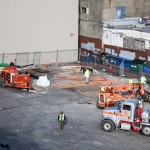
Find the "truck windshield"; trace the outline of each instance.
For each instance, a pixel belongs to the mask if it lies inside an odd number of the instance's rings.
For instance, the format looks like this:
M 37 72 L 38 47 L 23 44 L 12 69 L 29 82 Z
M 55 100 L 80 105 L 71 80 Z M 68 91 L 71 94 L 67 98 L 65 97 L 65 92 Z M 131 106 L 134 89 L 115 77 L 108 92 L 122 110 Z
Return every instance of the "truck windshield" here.
M 127 110 L 130 111 L 131 110 L 131 106 L 127 105 L 123 105 L 123 110 Z

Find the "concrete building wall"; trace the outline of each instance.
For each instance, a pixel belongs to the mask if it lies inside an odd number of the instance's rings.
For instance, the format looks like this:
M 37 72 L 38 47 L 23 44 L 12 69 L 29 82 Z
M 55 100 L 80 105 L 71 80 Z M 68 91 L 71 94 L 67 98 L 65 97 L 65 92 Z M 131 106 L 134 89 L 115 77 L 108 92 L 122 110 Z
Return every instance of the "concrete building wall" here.
M 103 0 L 80 0 L 80 5 L 79 3 L 80 9 L 79 24 L 80 24 L 79 28 L 80 28 L 79 32 L 80 36 L 94 38 L 101 39 L 101 35 L 102 27 L 101 28 L 102 20 L 102 10 Z M 83 13 L 82 14 L 81 9 L 84 7 L 88 9 L 88 12 L 87 13 Z
M 105 51 L 117 56 L 127 58 L 132 60 L 133 59 L 137 58 L 147 60 L 149 65 L 150 59 L 150 40 L 149 42 L 150 35 L 149 33 L 145 33 L 140 31 L 141 26 L 143 25 L 139 25 L 139 31 L 135 31 L 134 29 L 130 30 L 126 29 L 122 30 L 116 29 L 118 30 L 113 29 L 109 29 L 109 26 L 106 30 L 104 28 L 103 37 L 103 42 L 105 46 Z M 148 0 L 104 0 L 103 3 L 103 14 L 102 16 L 103 20 L 112 23 L 112 20 L 116 21 L 116 24 L 119 19 L 123 21 L 124 19 L 124 24 L 121 25 L 126 25 L 127 23 L 127 19 L 125 18 L 128 18 L 145 17 L 150 15 L 150 1 Z M 127 40 L 127 47 L 125 47 L 125 37 Z M 135 44 L 135 49 L 134 46 L 131 44 Z M 122 14 L 120 16 L 119 12 L 120 13 Z M 118 24 L 119 26 L 119 21 Z M 122 33 L 124 34 L 119 34 Z M 136 42 L 137 39 L 137 44 Z
M 109 30 L 110 26 L 109 25 L 113 19 L 115 23 L 115 20 L 119 21 L 119 19 L 123 21 L 123 26 L 131 21 L 133 23 L 135 22 L 132 20 L 137 20 L 138 17 L 139 21 L 136 22 L 140 22 L 140 17 L 142 18 L 150 15 L 150 1 L 148 0 L 80 0 L 80 7 L 84 7 L 89 8 L 89 10 L 88 14 L 86 14 L 80 13 L 80 24 L 79 28 L 80 32 L 79 41 L 79 48 L 89 50 L 89 49 L 93 50 L 96 49 L 100 50 L 104 49 L 104 51 L 114 55 L 131 59 L 137 58 L 144 59 L 150 62 L 150 44 L 149 37 L 150 37 L 149 33 L 141 33 L 140 28 L 145 25 L 137 25 L 137 30 L 140 30 L 138 31 L 134 31 L 134 27 L 130 30 L 128 32 L 128 27 L 130 27 L 130 23 L 128 26 L 126 25 L 127 28 L 122 30 L 115 31 L 116 33 L 112 33 L 112 34 L 103 30 L 103 27 L 106 27 L 104 22 L 108 22 L 107 30 Z M 124 35 L 126 35 L 127 47 L 124 47 L 124 42 L 125 40 L 121 34 L 117 34 L 117 31 L 118 32 L 123 32 Z M 132 48 L 132 42 L 133 42 L 136 47 L 136 42 L 137 42 L 138 46 L 143 48 L 141 51 L 139 47 L 138 49 L 128 48 L 131 46 Z M 138 40 L 136 41 L 137 37 L 138 38 L 144 41 L 138 43 Z M 131 37 L 131 42 L 130 41 L 130 36 Z M 103 42 L 102 39 L 102 35 L 103 37 Z M 127 19 L 130 18 L 132 19 Z M 95 22 L 93 21 L 96 20 Z
M 78 49 L 78 0 L 0 0 L 0 53 L 32 52 L 37 51 L 53 51 L 59 49 L 59 50 L 74 49 Z M 74 55 L 71 57 L 75 57 Z
M 103 3 L 103 20 L 109 20 L 116 19 L 116 7 L 119 6 L 124 6 L 126 7 L 125 12 L 125 17 L 140 17 L 149 16 L 150 14 L 150 1 L 148 0 L 104 0 Z

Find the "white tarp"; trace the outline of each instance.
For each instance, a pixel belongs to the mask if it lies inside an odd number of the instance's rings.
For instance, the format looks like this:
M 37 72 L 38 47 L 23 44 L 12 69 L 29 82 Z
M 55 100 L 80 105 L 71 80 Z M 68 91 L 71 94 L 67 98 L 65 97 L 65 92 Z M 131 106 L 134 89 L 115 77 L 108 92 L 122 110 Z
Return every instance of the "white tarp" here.
M 36 85 L 44 87 L 46 87 L 50 85 L 50 81 L 47 79 L 47 75 L 43 76 L 40 76 L 36 83 Z

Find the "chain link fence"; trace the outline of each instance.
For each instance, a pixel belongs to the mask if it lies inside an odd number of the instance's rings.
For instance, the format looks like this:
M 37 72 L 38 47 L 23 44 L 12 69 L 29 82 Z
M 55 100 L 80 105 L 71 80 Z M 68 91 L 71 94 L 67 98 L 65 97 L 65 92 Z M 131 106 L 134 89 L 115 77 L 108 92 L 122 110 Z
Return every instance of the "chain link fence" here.
M 124 64 L 123 63 L 120 69 L 118 65 L 117 67 L 116 57 L 112 57 L 106 53 L 100 52 L 101 53 L 97 52 L 96 53 L 92 51 L 81 50 L 80 48 L 79 55 L 79 60 L 80 62 L 85 64 L 88 65 L 92 66 L 100 70 L 108 72 L 111 75 L 115 75 L 120 77 L 120 76 L 124 74 L 122 72 L 124 68 Z
M 29 55 L 29 53 L 17 53 L 16 56 L 15 64 L 18 65 L 22 66 L 23 65 L 28 65 Z M 13 59 L 14 59 L 14 58 L 13 57 Z M 10 60 L 9 59 L 9 61 L 10 61 Z M 8 62 L 8 61 L 7 60 L 7 62 Z
M 6 53 L 0 54 L 0 63 L 5 63 L 10 64 L 10 62 L 14 62 L 17 65 L 21 65 L 19 66 L 33 64 L 35 65 L 44 64 L 56 63 L 56 64 L 60 63 L 73 62 L 77 62 L 78 60 L 78 49 L 73 49 L 71 50 L 57 50 L 53 51 L 35 52 L 17 53 Z
M 104 53 L 102 54 L 97 52 L 97 53 L 92 52 L 94 51 L 86 52 L 88 51 L 84 51 L 80 49 L 79 52 L 79 61 L 88 63 L 92 63 L 96 65 L 97 63 L 97 65 L 100 64 L 106 66 L 104 65 L 109 65 L 110 61 L 109 63 L 109 58 L 107 58 L 106 53 Z
M 140 79 L 143 74 L 146 76 L 148 82 L 149 81 L 150 83 L 150 77 L 149 73 L 150 71 L 150 67 L 145 68 L 143 65 L 138 65 L 137 63 L 135 68 L 133 68 L 131 67 L 132 61 L 128 59 L 123 58 L 112 55 L 105 55 L 105 53 L 99 53 L 95 51 L 85 50 L 79 49 L 79 61 L 84 65 L 91 66 L 95 68 L 96 69 L 100 70 L 105 71 L 111 75 L 118 76 L 118 80 L 121 80 L 126 78 L 129 77 L 129 78 L 131 77 L 135 78 Z M 144 71 L 146 70 L 147 72 Z M 123 78 L 124 76 L 125 78 Z

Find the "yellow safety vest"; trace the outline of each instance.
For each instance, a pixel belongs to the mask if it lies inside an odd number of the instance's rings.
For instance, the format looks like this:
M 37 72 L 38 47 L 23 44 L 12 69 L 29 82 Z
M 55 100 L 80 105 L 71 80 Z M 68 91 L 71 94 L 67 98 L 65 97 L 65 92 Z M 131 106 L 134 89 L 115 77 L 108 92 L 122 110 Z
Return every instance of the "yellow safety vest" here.
M 60 114 L 59 117 L 59 121 L 64 121 L 64 114 Z
M 141 79 L 141 84 L 145 84 L 146 82 L 146 78 L 142 76 Z
M 133 80 L 131 79 L 129 79 L 129 84 L 132 84 L 133 82 Z
M 91 71 L 87 70 L 86 71 L 84 74 L 85 77 L 89 77 L 90 76 L 90 72 Z

